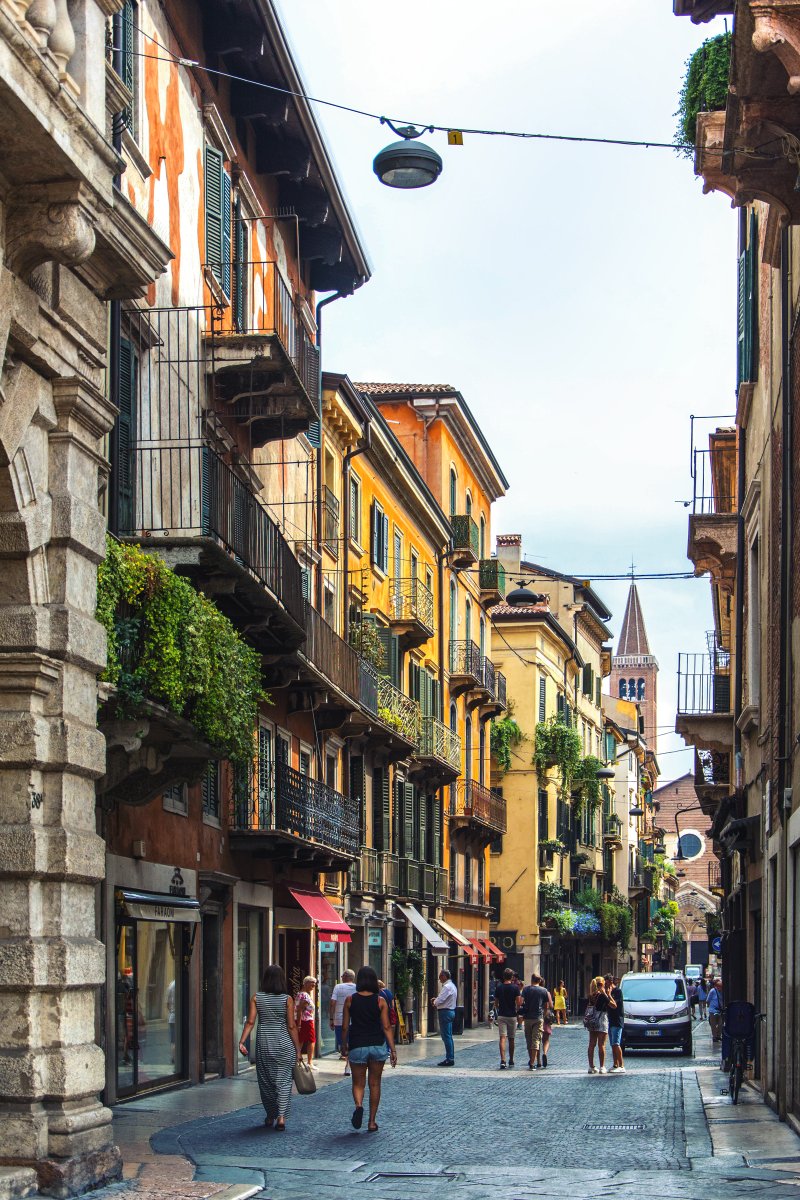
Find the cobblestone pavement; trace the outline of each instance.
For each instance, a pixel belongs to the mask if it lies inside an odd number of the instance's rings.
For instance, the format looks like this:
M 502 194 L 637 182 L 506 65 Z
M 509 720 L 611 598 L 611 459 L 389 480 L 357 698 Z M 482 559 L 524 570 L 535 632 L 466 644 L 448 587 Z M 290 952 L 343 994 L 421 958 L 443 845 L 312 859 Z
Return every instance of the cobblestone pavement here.
M 327 1082 L 313 1097 L 294 1097 L 286 1135 L 264 1130 L 262 1107 L 253 1103 L 158 1130 L 149 1140 L 160 1162 L 195 1164 L 194 1183 L 179 1193 L 194 1198 L 212 1194 L 212 1185 L 229 1187 L 228 1196 L 254 1194 L 265 1200 L 293 1200 L 322 1192 L 333 1200 L 342 1200 L 356 1189 L 365 1200 L 440 1200 L 444 1188 L 453 1200 L 482 1200 L 500 1184 L 506 1200 L 569 1194 L 572 1200 L 658 1196 L 660 1200 L 733 1200 L 754 1196 L 800 1200 L 800 1144 L 752 1094 L 737 1111 L 718 1095 L 721 1081 L 705 1031 L 698 1033 L 698 1058 L 629 1056 L 625 1075 L 587 1075 L 586 1035 L 581 1027 L 554 1029 L 548 1069 L 529 1073 L 522 1040 L 514 1071 L 499 1071 L 496 1039 L 488 1033 L 457 1041 L 455 1069 L 437 1069 L 438 1047 L 432 1042 L 401 1051 L 398 1070 L 386 1069 L 377 1135 L 351 1129 L 351 1091 L 337 1064 L 326 1064 Z M 762 1150 L 781 1135 L 786 1155 L 768 1149 L 749 1164 L 746 1154 L 754 1128 L 760 1133 Z M 713 1126 L 724 1124 L 727 1139 L 715 1153 Z M 239 1093 L 244 1100 L 254 1098 L 252 1085 Z M 126 1184 L 107 1192 L 125 1192 Z M 765 1164 L 773 1154 L 781 1161 Z

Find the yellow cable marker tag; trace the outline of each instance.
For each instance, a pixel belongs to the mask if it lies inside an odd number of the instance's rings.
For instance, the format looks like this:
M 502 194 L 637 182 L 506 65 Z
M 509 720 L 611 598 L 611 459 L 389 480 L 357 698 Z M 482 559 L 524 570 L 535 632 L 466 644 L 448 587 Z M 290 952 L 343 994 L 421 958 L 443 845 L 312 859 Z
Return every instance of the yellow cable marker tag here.
M 463 133 L 459 130 L 449 130 L 447 135 L 448 145 L 463 145 Z

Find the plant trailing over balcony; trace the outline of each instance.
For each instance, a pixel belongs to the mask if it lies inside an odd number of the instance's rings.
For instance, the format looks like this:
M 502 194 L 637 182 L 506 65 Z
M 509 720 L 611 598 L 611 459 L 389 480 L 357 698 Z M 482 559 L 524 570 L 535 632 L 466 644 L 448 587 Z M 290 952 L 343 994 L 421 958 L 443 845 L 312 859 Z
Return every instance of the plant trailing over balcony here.
M 691 156 L 696 140 L 696 129 L 697 117 L 700 112 L 725 110 L 728 92 L 732 34 L 727 32 L 706 40 L 687 61 L 685 75 L 679 98 L 679 107 L 675 115 L 679 119 L 674 142 L 687 156 Z
M 602 904 L 602 895 L 599 890 L 591 887 L 585 887 L 574 895 L 573 902 L 577 907 L 589 912 L 596 914 L 598 913 Z
M 539 887 L 539 909 L 540 921 L 553 915 L 563 907 L 567 896 L 565 889 L 559 883 L 542 883 Z
M 566 724 L 562 716 L 558 715 L 536 725 L 534 746 L 533 763 L 541 779 L 550 767 L 557 767 L 560 774 L 560 794 L 562 798 L 568 797 L 572 789 L 572 782 L 581 760 L 582 745 L 580 737 L 573 727 Z
M 101 678 L 116 685 L 116 708 L 120 715 L 134 714 L 146 700 L 157 702 L 192 723 L 204 739 L 224 756 L 236 762 L 251 761 L 259 701 L 269 699 L 262 689 L 260 656 L 241 639 L 231 623 L 213 604 L 172 571 L 158 556 L 107 538 L 107 559 L 99 566 L 96 617 L 108 633 L 108 664 Z
M 601 904 L 598 913 L 600 921 L 602 935 L 605 940 L 611 943 L 616 943 L 621 949 L 626 950 L 629 945 L 633 927 L 633 917 L 630 905 L 626 902 L 611 902 Z
M 576 935 L 597 935 L 601 933 L 601 923 L 598 917 L 593 913 L 582 911 L 574 912 L 573 931 Z
M 517 722 L 512 716 L 508 715 L 500 720 L 496 720 L 491 723 L 490 738 L 491 751 L 501 775 L 505 775 L 512 767 L 512 750 L 524 740 L 525 736 Z
M 384 672 L 386 667 L 384 647 L 378 633 L 377 627 L 373 621 L 356 620 L 350 624 L 348 637 L 350 645 L 358 654 L 364 660 L 380 672 Z
M 540 848 L 548 852 L 561 855 L 562 857 L 568 855 L 568 850 L 565 844 L 559 838 L 549 838 L 540 840 L 538 844 Z
M 564 907 L 549 915 L 555 927 L 561 935 L 569 934 L 574 931 L 576 916 L 572 909 Z
M 377 714 L 379 719 L 386 725 L 398 732 L 404 733 L 404 723 L 402 717 L 398 714 L 393 712 L 387 707 L 378 707 Z
M 597 773 L 604 764 L 597 758 L 591 754 L 581 758 L 572 778 L 573 811 L 576 815 L 580 815 L 586 803 L 592 812 L 596 811 L 602 802 L 602 788 Z
M 665 876 L 676 877 L 676 870 L 672 862 L 665 857 L 667 856 L 660 854 L 655 854 L 653 860 L 652 867 L 654 874 L 656 884 L 660 884 Z

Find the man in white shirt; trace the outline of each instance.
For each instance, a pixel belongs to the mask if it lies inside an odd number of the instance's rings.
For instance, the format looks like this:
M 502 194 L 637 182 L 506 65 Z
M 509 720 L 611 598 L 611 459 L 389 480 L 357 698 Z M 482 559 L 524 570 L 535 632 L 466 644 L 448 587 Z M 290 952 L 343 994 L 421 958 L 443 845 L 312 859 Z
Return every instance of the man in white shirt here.
M 445 1059 L 436 1065 L 443 1067 L 454 1067 L 454 1045 L 452 1032 L 457 1000 L 457 989 L 451 978 L 449 971 L 442 969 L 438 976 L 441 987 L 439 994 L 431 1000 L 431 1005 L 437 1009 L 440 1033 L 444 1044 L 445 1054 Z
M 330 1027 L 334 1031 L 336 1048 L 340 1053 L 340 1058 L 346 1060 L 347 1056 L 341 1052 L 343 1015 L 345 1002 L 356 991 L 354 970 L 347 969 L 342 972 L 342 981 L 336 984 L 332 990 L 329 1005 L 329 1013 Z M 345 1069 L 345 1075 L 349 1074 L 349 1065 Z

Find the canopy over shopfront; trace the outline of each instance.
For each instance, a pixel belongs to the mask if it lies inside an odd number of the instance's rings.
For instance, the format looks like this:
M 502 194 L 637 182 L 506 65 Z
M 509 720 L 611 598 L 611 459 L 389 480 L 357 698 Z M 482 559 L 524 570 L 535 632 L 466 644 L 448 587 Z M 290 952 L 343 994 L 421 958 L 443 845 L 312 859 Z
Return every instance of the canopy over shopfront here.
M 506 961 L 506 955 L 490 938 L 482 936 L 479 939 L 481 943 L 491 954 L 494 961 L 501 963 Z
M 289 887 L 288 890 L 297 903 L 309 916 L 321 939 L 328 942 L 350 943 L 352 930 L 319 890 Z
M 449 954 L 448 944 L 444 941 L 417 909 L 411 905 L 396 903 L 395 906 L 412 926 L 418 931 L 427 942 L 433 954 Z
M 478 952 L 466 936 L 443 920 L 437 918 L 433 921 L 451 941 L 455 942 L 459 949 L 463 950 L 473 963 L 478 961 L 479 956 Z
M 474 949 L 480 957 L 486 962 L 494 961 L 494 956 L 482 943 L 477 937 L 470 937 L 470 941 Z
M 117 890 L 116 895 L 125 916 L 133 920 L 161 922 L 179 922 L 196 924 L 200 922 L 200 903 L 195 898 L 164 893 L 149 892 L 125 888 Z

